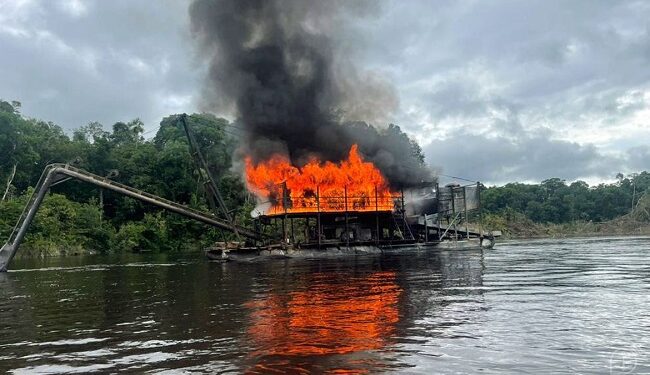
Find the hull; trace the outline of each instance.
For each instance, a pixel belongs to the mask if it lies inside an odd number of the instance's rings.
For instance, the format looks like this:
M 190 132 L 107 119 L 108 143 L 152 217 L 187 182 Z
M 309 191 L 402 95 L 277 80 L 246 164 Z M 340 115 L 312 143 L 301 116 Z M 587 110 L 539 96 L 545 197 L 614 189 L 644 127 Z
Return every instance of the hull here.
M 205 251 L 206 257 L 211 260 L 220 262 L 233 261 L 249 261 L 269 259 L 281 259 L 294 258 L 305 259 L 334 258 L 374 254 L 403 254 L 433 250 L 467 250 L 489 248 L 493 246 L 495 242 L 476 239 L 469 240 L 430 242 L 404 243 L 385 245 L 353 245 L 323 246 L 319 249 L 311 248 L 295 248 L 291 246 L 282 247 L 238 248 L 225 249 L 213 247 Z

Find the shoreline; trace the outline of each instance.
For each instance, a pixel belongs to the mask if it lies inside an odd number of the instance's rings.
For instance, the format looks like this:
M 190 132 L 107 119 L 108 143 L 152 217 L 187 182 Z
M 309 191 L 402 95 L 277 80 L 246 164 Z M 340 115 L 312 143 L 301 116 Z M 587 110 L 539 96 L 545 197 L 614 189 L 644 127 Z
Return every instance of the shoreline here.
M 524 240 L 532 240 L 555 239 L 566 239 L 589 238 L 600 238 L 619 237 L 623 238 L 634 237 L 650 237 L 650 232 L 636 233 L 606 233 L 599 232 L 595 233 L 569 233 L 561 235 L 550 235 L 528 236 L 505 236 L 501 237 L 502 241 L 498 241 L 497 244 L 500 242 L 515 240 L 517 241 Z
M 504 234 L 501 238 L 503 240 L 514 240 L 537 239 L 569 238 L 576 238 L 583 237 L 587 238 L 610 237 L 621 237 L 644 236 L 650 236 L 650 225 L 637 231 L 605 231 L 583 232 L 579 231 L 573 232 L 574 231 L 564 232 L 555 232 L 543 234 L 529 234 L 506 232 Z
M 642 232 L 629 232 L 625 233 L 607 232 L 572 232 L 534 235 L 515 235 L 506 233 L 495 242 L 495 247 L 500 243 L 511 241 L 557 239 L 596 238 L 617 237 L 650 237 L 650 224 L 648 224 Z M 17 255 L 16 259 L 45 259 L 88 256 L 99 255 L 118 255 L 122 254 L 131 255 L 143 255 L 152 254 L 152 252 L 114 253 L 103 253 L 94 249 L 84 250 L 76 247 L 73 251 L 60 249 L 62 250 L 57 254 L 47 253 L 43 251 L 39 251 L 34 249 L 30 249 Z M 193 248 L 182 251 L 168 252 L 159 253 L 162 254 L 199 254 L 204 253 L 204 250 Z M 450 249 L 447 247 L 440 247 L 440 249 Z
M 565 223 L 540 223 L 534 222 L 522 215 L 516 215 L 508 217 L 496 215 L 489 215 L 484 223 L 484 227 L 488 227 L 493 230 L 500 230 L 502 233 L 502 239 L 523 239 L 546 238 L 589 237 L 618 236 L 636 236 L 650 235 L 650 222 L 643 220 L 636 220 L 628 215 L 622 216 L 609 221 L 602 222 L 580 221 L 573 221 Z

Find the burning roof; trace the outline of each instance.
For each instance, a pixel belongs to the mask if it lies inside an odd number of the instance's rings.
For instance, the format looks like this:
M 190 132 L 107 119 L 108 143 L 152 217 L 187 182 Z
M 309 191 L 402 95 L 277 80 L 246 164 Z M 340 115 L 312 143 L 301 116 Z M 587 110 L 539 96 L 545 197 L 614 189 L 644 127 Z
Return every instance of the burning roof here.
M 255 193 L 260 201 L 270 203 L 264 214 L 272 214 L 306 212 L 369 211 L 392 211 L 394 206 L 393 200 L 401 196 L 390 190 L 389 183 L 373 163 L 365 161 L 359 152 L 357 145 L 352 145 L 347 158 L 337 163 L 327 161 L 323 162 L 314 157 L 302 167 L 294 167 L 287 158 L 280 154 L 276 154 L 266 161 L 256 163 L 250 158 L 246 158 L 246 181 L 250 191 Z

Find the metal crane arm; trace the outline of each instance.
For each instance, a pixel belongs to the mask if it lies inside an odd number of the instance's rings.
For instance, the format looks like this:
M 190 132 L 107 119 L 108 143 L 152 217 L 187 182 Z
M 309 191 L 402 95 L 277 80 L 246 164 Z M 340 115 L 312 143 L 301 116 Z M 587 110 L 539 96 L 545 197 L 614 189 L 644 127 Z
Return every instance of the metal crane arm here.
M 166 199 L 148 193 L 68 165 L 60 164 L 51 164 L 46 167 L 29 201 L 18 220 L 8 240 L 0 250 L 0 272 L 6 271 L 8 264 L 14 256 L 25 235 L 27 230 L 40 206 L 46 193 L 52 185 L 65 179 L 74 178 L 130 197 L 159 207 L 164 209 L 218 228 L 228 230 L 253 240 L 262 240 L 262 234 L 240 226 L 235 225 L 216 217 L 212 214 L 193 209 Z

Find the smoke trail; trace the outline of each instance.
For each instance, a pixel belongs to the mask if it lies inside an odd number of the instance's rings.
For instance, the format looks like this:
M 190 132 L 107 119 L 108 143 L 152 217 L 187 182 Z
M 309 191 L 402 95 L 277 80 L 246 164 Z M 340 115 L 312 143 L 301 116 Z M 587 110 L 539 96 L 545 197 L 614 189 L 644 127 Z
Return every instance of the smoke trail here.
M 349 120 L 376 120 L 385 118 L 399 105 L 391 84 L 371 73 L 358 71 L 346 57 L 346 50 L 341 47 L 341 40 L 351 40 L 346 33 L 346 22 L 377 13 L 376 3 L 363 1 L 243 0 L 195 0 L 190 7 L 192 30 L 199 44 L 200 51 L 210 62 L 202 106 L 215 112 L 233 111 L 246 131 L 241 151 L 255 160 L 265 160 L 275 153 L 285 154 L 297 165 L 303 165 L 311 155 L 333 162 L 345 158 L 352 144 L 357 143 L 362 153 L 377 165 L 393 185 L 405 186 L 429 178 L 428 172 L 412 155 L 409 141 L 360 123 L 342 125 Z

